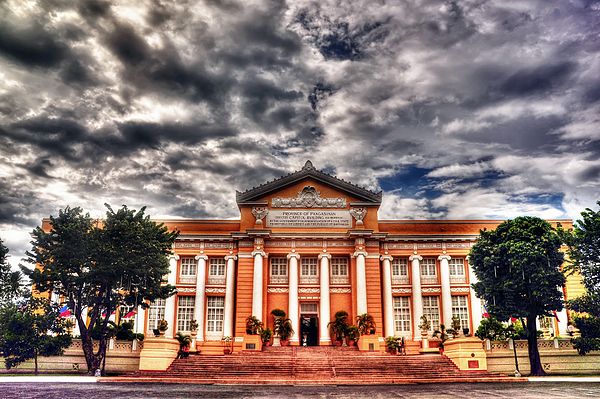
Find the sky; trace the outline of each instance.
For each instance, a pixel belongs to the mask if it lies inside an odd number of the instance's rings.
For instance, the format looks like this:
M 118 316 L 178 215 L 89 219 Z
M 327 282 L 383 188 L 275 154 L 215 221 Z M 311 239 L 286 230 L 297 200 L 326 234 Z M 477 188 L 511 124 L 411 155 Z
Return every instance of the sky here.
M 600 1 L 567 0 L 363 1 L 245 1 L 223 0 L 185 1 L 154 0 L 138 1 L 5 0 L 0 2 L 0 237 L 12 252 L 11 263 L 16 264 L 30 246 L 30 232 L 46 217 L 67 206 L 80 206 L 96 218 L 105 215 L 104 203 L 146 208 L 154 218 L 237 218 L 236 192 L 300 169 L 309 158 L 316 168 L 384 194 L 380 219 L 505 219 L 527 214 L 547 218 L 573 218 L 600 199 Z

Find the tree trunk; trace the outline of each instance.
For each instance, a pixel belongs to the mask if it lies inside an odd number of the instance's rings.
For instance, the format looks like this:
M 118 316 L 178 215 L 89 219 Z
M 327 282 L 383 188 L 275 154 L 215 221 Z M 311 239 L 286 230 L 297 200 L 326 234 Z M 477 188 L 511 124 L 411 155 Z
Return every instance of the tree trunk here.
M 34 353 L 34 361 L 35 369 L 34 374 L 37 375 L 38 375 L 38 354 L 36 350 Z
M 85 357 L 89 375 L 95 375 L 96 370 L 102 370 L 103 359 L 106 353 L 106 339 L 101 339 L 99 342 L 99 348 L 98 352 L 94 353 L 93 342 L 90 335 L 86 332 L 81 334 L 83 352 Z
M 529 314 L 527 318 L 528 340 L 528 352 L 531 372 L 530 373 L 531 376 L 542 376 L 546 375 L 545 371 L 544 371 L 542 366 L 538 348 L 537 343 L 537 328 L 536 324 L 537 314 Z

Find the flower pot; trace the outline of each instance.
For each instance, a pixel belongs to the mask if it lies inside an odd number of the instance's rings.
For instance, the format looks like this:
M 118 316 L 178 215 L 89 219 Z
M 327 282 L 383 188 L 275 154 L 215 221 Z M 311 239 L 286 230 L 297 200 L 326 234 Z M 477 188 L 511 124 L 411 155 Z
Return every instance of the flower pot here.
M 356 346 L 356 341 L 354 340 L 350 340 L 349 338 L 348 342 L 348 346 L 352 347 Z
M 231 349 L 229 348 L 224 348 L 223 351 L 224 354 L 227 355 L 231 353 Z
M 289 340 L 282 340 L 284 339 L 280 340 L 280 345 L 283 346 L 289 346 Z

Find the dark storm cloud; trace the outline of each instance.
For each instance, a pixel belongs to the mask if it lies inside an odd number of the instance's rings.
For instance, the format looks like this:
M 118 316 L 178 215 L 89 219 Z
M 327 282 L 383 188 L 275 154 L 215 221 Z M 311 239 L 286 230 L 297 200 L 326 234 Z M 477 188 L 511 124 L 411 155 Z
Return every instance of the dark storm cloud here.
M 574 72 L 576 65 L 570 61 L 564 61 L 550 65 L 542 65 L 534 68 L 530 68 L 518 71 L 510 76 L 500 85 L 499 90 L 506 95 L 523 96 L 544 92 L 554 88 L 560 87 L 570 76 Z
M 30 67 L 43 67 L 47 68 L 57 66 L 68 56 L 69 50 L 68 46 L 54 38 L 52 34 L 41 26 L 35 23 L 30 26 L 15 26 L 11 23 L 3 18 L 0 22 L 0 54 L 11 59 Z
M 201 123 L 187 124 L 171 124 L 167 123 L 163 124 L 129 122 L 118 126 L 121 132 L 124 140 L 122 144 L 128 145 L 134 148 L 145 147 L 158 147 L 161 143 L 168 142 L 187 144 L 194 144 L 205 141 L 210 138 L 217 138 L 233 136 L 237 134 L 236 130 L 231 128 Z

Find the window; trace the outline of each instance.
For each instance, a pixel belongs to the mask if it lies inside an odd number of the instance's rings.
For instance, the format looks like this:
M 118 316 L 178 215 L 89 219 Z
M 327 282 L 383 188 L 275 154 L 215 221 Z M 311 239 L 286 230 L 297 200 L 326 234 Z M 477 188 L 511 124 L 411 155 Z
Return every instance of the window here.
M 151 330 L 156 329 L 160 320 L 164 319 L 165 315 L 165 303 L 166 303 L 165 299 L 157 299 L 151 303 L 148 312 L 148 329 Z
M 468 296 L 452 296 L 452 315 L 460 318 L 461 328 L 469 328 L 468 300 Z
M 182 257 L 181 259 L 181 263 L 180 274 L 182 277 L 185 276 L 196 276 L 196 271 L 197 265 L 196 260 L 192 257 Z
M 220 333 L 223 331 L 224 309 L 224 297 L 220 297 L 208 296 L 207 299 L 207 333 Z
M 435 258 L 424 258 L 420 263 L 421 282 L 424 284 L 438 284 L 437 278 L 436 271 L 436 262 Z
M 190 331 L 190 323 L 193 318 L 194 312 L 195 301 L 195 297 L 191 296 L 182 296 L 178 298 L 177 326 L 177 331 Z
M 409 302 L 409 297 L 394 297 L 394 327 L 396 335 L 405 335 L 411 331 L 411 322 Z
M 409 284 L 408 270 L 407 259 L 403 258 L 393 259 L 392 264 L 392 284 Z
M 348 265 L 348 258 L 342 257 L 333 257 L 331 261 L 331 284 L 349 284 Z
M 287 259 L 284 257 L 275 257 L 270 259 L 270 284 L 288 284 L 287 265 Z
M 422 298 L 423 302 L 423 315 L 427 317 L 428 321 L 430 322 L 431 330 L 439 330 L 440 324 L 439 299 L 437 296 L 425 296 Z
M 317 263 L 318 259 L 316 257 L 312 258 L 301 258 L 301 268 L 300 283 L 307 284 L 314 284 L 318 283 L 318 270 Z
M 464 258 L 452 258 L 449 262 L 449 267 L 450 283 L 465 283 L 466 281 L 465 275 Z
M 209 263 L 209 267 L 208 284 L 219 285 L 225 285 L 225 271 L 226 267 L 224 258 L 210 258 Z

